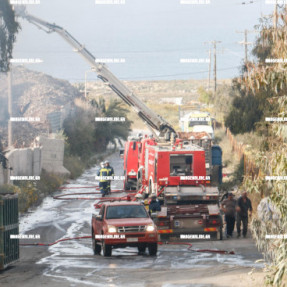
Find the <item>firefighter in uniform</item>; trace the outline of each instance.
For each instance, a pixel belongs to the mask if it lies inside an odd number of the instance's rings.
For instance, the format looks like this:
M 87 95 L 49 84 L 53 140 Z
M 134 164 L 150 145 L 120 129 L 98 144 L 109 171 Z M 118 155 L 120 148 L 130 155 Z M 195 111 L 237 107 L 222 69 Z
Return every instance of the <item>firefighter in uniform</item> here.
M 98 173 L 98 177 L 99 176 L 103 178 L 100 178 L 99 185 L 102 196 L 103 197 L 108 194 L 108 180 L 104 178 L 108 176 L 108 174 L 109 170 L 105 168 L 105 166 L 103 162 L 101 164 L 101 168 Z
M 113 167 L 110 166 L 109 161 L 105 161 L 105 167 L 108 171 L 108 176 L 114 176 L 114 171 Z M 111 192 L 111 180 L 108 180 L 107 193 L 110 194 Z

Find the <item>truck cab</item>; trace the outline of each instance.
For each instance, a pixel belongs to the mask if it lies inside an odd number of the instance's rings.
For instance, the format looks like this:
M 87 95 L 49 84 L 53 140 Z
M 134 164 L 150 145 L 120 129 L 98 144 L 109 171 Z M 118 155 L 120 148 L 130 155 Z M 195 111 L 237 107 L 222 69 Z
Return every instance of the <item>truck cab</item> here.
M 119 248 L 123 248 L 128 246 L 133 247 L 137 247 L 139 252 L 144 253 L 147 247 L 150 255 L 153 256 L 157 254 L 157 245 L 158 235 L 156 226 L 150 217 L 143 204 L 138 202 L 119 201 L 117 202 L 107 202 L 103 204 L 98 214 L 93 214 L 92 219 L 92 245 L 94 254 L 100 254 L 102 249 L 104 256 L 111 256 L 112 252 L 112 249 Z

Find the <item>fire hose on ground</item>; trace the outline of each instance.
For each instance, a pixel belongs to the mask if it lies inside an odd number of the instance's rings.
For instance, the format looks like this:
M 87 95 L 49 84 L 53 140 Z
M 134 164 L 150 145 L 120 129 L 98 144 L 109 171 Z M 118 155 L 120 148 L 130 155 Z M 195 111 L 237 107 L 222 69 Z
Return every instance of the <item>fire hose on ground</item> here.
M 123 197 L 112 197 L 114 198 L 109 197 L 105 200 L 103 199 L 105 198 L 93 197 L 74 197 L 75 195 L 79 196 L 86 195 L 96 195 L 101 194 L 100 190 L 98 185 L 96 186 L 89 186 L 69 187 L 60 187 L 59 190 L 77 189 L 94 188 L 99 192 L 95 192 L 77 193 L 69 193 L 53 196 L 53 199 L 60 200 L 92 200 L 108 201 L 108 198 L 112 200 L 120 200 L 118 199 L 124 200 Z M 120 189 L 116 189 L 111 191 L 111 194 L 117 193 L 121 193 L 124 191 Z
M 211 249 L 201 249 L 195 250 L 197 249 L 191 249 L 192 245 L 191 243 L 183 242 L 158 242 L 159 245 L 188 245 L 187 250 L 194 252 L 207 253 L 213 253 L 229 255 L 234 255 L 235 253 L 234 251 L 230 251 Z M 52 246 L 61 242 L 73 240 L 87 239 L 91 239 L 93 237 L 91 236 L 81 236 L 83 237 L 64 238 L 56 241 L 52 243 L 21 243 L 18 245 L 27 247 L 28 246 L 42 246 L 48 247 Z
M 94 205 L 96 209 L 101 208 L 101 205 L 105 202 L 122 201 L 126 200 L 130 201 L 135 196 L 136 192 L 132 193 L 128 193 L 127 195 L 120 197 L 82 197 L 85 195 L 96 195 L 101 194 L 100 189 L 99 191 L 99 186 L 80 186 L 78 187 L 64 187 L 58 188 L 61 190 L 74 189 L 95 188 L 98 192 L 75 193 L 69 193 L 53 196 L 53 199 L 60 200 L 98 200 L 98 202 Z M 116 189 L 111 191 L 111 194 L 120 193 L 124 192 L 124 190 L 120 189 Z M 81 196 L 79 197 L 73 197 L 75 196 Z

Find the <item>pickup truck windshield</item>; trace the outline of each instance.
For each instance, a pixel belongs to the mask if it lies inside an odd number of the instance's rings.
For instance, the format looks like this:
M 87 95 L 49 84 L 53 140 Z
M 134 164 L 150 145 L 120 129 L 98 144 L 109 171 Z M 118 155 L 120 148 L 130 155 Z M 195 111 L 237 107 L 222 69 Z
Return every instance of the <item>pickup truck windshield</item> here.
M 143 205 L 121 205 L 119 206 L 111 206 L 107 207 L 106 218 L 107 219 L 112 219 L 131 218 L 148 218 L 148 215 Z

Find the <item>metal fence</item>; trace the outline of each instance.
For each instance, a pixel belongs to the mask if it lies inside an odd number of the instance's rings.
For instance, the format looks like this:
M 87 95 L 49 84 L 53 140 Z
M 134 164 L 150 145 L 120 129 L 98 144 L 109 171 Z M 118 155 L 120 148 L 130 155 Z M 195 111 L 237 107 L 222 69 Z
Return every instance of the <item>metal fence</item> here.
M 18 195 L 14 194 L 0 194 L 0 270 L 4 269 L 9 265 L 19 259 L 19 239 L 12 239 L 10 235 L 19 235 L 18 206 Z

